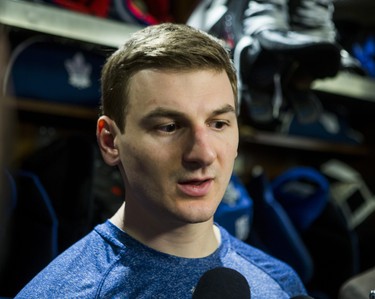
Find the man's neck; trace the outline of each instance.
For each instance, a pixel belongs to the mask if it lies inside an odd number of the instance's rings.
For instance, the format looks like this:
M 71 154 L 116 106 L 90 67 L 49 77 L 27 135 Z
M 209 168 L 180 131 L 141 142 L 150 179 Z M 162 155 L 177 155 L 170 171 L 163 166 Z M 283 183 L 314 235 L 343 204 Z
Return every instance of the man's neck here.
M 167 225 L 168 229 L 164 229 L 163 223 L 159 220 L 158 223 L 149 223 L 148 219 L 142 219 L 142 225 L 125 215 L 125 203 L 111 219 L 111 222 L 140 242 L 149 247 L 164 253 L 181 257 L 190 258 L 201 258 L 212 254 L 218 247 L 221 241 L 220 230 L 210 221 L 205 223 L 187 224 L 172 227 Z

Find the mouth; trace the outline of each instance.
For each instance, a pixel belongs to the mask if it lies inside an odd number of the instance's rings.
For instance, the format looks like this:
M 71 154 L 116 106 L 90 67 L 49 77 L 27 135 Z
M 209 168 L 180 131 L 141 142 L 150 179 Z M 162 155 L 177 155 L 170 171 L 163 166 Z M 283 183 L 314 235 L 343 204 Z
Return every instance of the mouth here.
M 190 197 L 201 197 L 207 195 L 209 192 L 213 183 L 213 179 L 209 178 L 207 179 L 195 179 L 183 181 L 179 182 L 178 185 L 179 190 L 184 194 Z

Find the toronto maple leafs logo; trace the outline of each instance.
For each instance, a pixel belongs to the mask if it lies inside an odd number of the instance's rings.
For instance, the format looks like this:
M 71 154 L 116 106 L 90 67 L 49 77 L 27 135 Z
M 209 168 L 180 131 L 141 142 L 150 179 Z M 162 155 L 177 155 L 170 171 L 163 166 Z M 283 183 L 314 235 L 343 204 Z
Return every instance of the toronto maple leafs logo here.
M 236 188 L 232 181 L 230 181 L 228 185 L 222 200 L 225 203 L 231 206 L 233 206 L 236 204 L 240 197 L 240 193 L 239 192 Z
M 90 77 L 92 68 L 91 65 L 86 62 L 83 53 L 77 52 L 72 58 L 65 61 L 65 66 L 69 75 L 69 84 L 79 89 L 83 89 L 87 88 L 91 86 L 91 82 Z

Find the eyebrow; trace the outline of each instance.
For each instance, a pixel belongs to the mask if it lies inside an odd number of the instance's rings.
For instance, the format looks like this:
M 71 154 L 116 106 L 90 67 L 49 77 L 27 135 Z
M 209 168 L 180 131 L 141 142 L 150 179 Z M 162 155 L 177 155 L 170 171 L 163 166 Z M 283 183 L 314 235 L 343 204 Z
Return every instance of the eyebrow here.
M 223 107 L 215 110 L 214 110 L 212 114 L 214 116 L 228 113 L 232 113 L 236 114 L 236 112 L 235 108 L 231 105 L 228 104 Z
M 184 113 L 179 111 L 162 107 L 157 107 L 157 108 L 153 110 L 143 118 L 143 121 L 154 118 L 160 118 L 164 117 L 171 118 L 184 118 Z M 211 112 L 211 117 L 223 114 L 230 113 L 234 113 L 235 115 L 235 108 L 231 105 L 227 104 L 220 108 L 216 109 Z

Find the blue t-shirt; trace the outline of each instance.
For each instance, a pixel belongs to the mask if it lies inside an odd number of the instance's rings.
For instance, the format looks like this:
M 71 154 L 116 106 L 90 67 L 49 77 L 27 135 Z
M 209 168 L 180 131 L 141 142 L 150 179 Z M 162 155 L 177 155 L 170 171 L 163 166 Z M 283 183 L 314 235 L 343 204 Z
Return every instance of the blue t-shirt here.
M 55 259 L 28 284 L 15 298 L 39 298 L 164 298 L 168 299 L 173 298 L 183 299 L 192 297 L 192 293 L 200 277 L 208 270 L 220 266 L 235 269 L 245 276 L 251 288 L 251 298 L 268 299 L 276 298 L 280 299 L 305 294 L 305 289 L 295 272 L 288 266 L 253 247 L 246 244 L 228 233 L 224 228 L 220 227 L 221 237 L 221 245 L 214 253 L 204 258 L 182 258 L 159 252 L 142 244 L 121 230 L 109 221 L 106 221 Z

